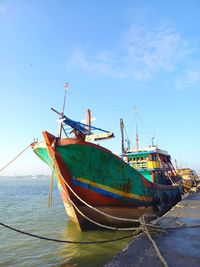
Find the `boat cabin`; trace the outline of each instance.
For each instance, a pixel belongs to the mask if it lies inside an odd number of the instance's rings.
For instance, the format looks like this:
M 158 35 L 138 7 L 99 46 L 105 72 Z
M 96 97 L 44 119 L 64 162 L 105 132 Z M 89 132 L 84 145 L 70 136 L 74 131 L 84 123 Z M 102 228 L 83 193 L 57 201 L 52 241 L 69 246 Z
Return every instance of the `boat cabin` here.
M 171 161 L 171 158 L 167 151 L 161 150 L 154 146 L 149 146 L 148 148 L 144 149 L 140 149 L 126 152 L 123 157 L 126 162 L 132 167 L 139 171 L 144 177 L 152 182 L 157 183 L 161 183 L 168 184 L 172 184 L 175 176 L 176 176 L 176 174 L 175 170 Z

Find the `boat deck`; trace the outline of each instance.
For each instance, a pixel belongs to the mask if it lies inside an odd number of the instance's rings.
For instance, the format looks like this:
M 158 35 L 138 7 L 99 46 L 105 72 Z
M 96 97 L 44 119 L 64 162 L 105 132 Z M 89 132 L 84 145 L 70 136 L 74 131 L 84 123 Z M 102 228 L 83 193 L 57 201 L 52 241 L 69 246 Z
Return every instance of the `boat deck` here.
M 188 196 L 186 197 L 174 207 L 170 211 L 156 221 L 162 226 L 177 226 L 177 223 L 184 223 L 188 225 L 199 225 L 196 227 L 177 228 L 168 230 L 163 234 L 157 234 L 152 236 L 167 264 L 172 267 L 174 266 L 179 267 L 185 266 L 200 267 L 200 188 L 196 192 L 192 190 Z M 130 242 L 124 250 L 118 254 L 108 263 L 103 267 L 127 267 L 131 266 L 144 267 L 159 267 L 163 266 L 154 249 L 152 244 L 145 235 L 141 235 Z

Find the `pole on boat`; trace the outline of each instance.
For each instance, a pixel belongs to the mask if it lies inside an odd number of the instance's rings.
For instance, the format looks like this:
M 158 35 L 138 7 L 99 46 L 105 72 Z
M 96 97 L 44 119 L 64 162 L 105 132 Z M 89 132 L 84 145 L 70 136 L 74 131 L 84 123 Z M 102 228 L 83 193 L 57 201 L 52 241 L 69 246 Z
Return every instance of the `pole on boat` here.
M 178 164 L 176 159 L 174 160 L 175 162 L 175 166 L 177 170 L 178 168 Z
M 136 125 L 136 151 L 138 151 L 139 147 L 139 140 L 138 131 L 137 122 Z
M 87 127 L 90 135 L 91 132 L 91 113 L 90 109 L 87 109 L 86 120 L 86 124 L 89 126 Z
M 123 155 L 125 151 L 124 144 L 124 125 L 122 117 L 120 120 L 121 137 L 121 145 L 122 155 Z
M 69 84 L 68 83 L 64 83 L 64 90 L 65 94 L 64 92 L 64 98 L 63 107 L 60 119 L 62 120 L 64 114 L 66 102 L 66 98 L 67 90 L 69 86 Z M 60 139 L 62 135 L 62 130 L 63 126 L 62 121 L 61 121 L 59 129 L 59 135 Z
M 68 82 L 64 84 L 64 90 L 65 92 L 64 97 L 63 108 L 62 112 L 64 115 L 66 101 L 66 93 L 69 86 Z
M 136 151 L 138 151 L 139 147 L 139 138 L 138 131 L 137 120 L 138 110 L 136 106 L 134 106 L 134 110 L 136 123 Z

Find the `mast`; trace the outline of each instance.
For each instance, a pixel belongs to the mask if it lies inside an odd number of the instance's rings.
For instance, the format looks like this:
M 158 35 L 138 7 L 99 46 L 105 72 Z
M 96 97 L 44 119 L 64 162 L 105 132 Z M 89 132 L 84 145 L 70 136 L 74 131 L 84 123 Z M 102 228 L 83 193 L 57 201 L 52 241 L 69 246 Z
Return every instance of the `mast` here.
M 120 120 L 120 124 L 121 136 L 121 145 L 122 155 L 123 155 L 125 151 L 124 144 L 124 125 L 122 117 Z
M 65 111 L 66 97 L 66 93 L 69 85 L 67 84 L 69 83 L 65 83 L 64 85 L 64 89 L 65 93 L 64 94 L 64 98 L 63 107 L 60 119 L 61 120 L 63 119 L 64 111 Z M 62 132 L 63 126 L 62 121 L 60 122 L 59 133 L 59 138 L 63 137 L 62 136 Z
M 137 122 L 136 125 L 136 151 L 138 151 L 139 147 L 139 140 L 138 131 Z
M 136 140 L 135 138 L 136 142 L 136 151 L 138 151 L 139 147 L 139 141 L 138 128 L 137 124 L 138 114 L 138 110 L 136 106 L 134 106 L 134 112 L 136 124 L 136 138 L 135 136 Z

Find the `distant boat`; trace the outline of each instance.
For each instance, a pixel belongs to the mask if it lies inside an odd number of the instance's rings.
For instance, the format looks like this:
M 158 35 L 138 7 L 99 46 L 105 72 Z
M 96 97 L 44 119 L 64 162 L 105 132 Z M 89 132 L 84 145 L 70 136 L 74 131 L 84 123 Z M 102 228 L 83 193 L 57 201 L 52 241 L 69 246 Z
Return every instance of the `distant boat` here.
M 97 141 L 114 137 L 113 133 L 91 126 L 90 113 L 88 110 L 87 124 L 72 120 L 63 114 L 53 109 L 61 118 L 61 129 L 58 138 L 48 132 L 43 132 L 44 142 L 40 142 L 34 143 L 32 147 L 37 156 L 50 166 L 54 177 L 58 180 L 58 185 L 65 208 L 70 219 L 77 224 L 81 230 L 87 230 L 91 228 L 102 227 L 109 229 L 117 227 L 121 228 L 133 226 L 134 220 L 145 214 L 159 214 L 164 212 L 181 200 L 181 194 L 179 186 L 175 184 L 170 184 L 158 173 L 153 176 L 130 166 L 132 161 L 134 165 L 134 155 L 127 152 L 128 162 L 125 162 L 123 158 L 114 154 L 109 150 L 95 143 Z M 158 163 L 155 159 L 146 164 L 154 166 Z M 67 135 L 64 139 L 60 134 L 64 132 Z M 73 134 L 73 137 L 69 137 L 69 132 Z M 149 151 L 148 155 L 155 155 Z
M 184 192 L 188 192 L 191 188 L 197 186 L 199 182 L 199 178 L 195 171 L 189 168 L 183 167 L 177 167 L 176 171 L 178 175 L 180 175 L 182 179 Z

